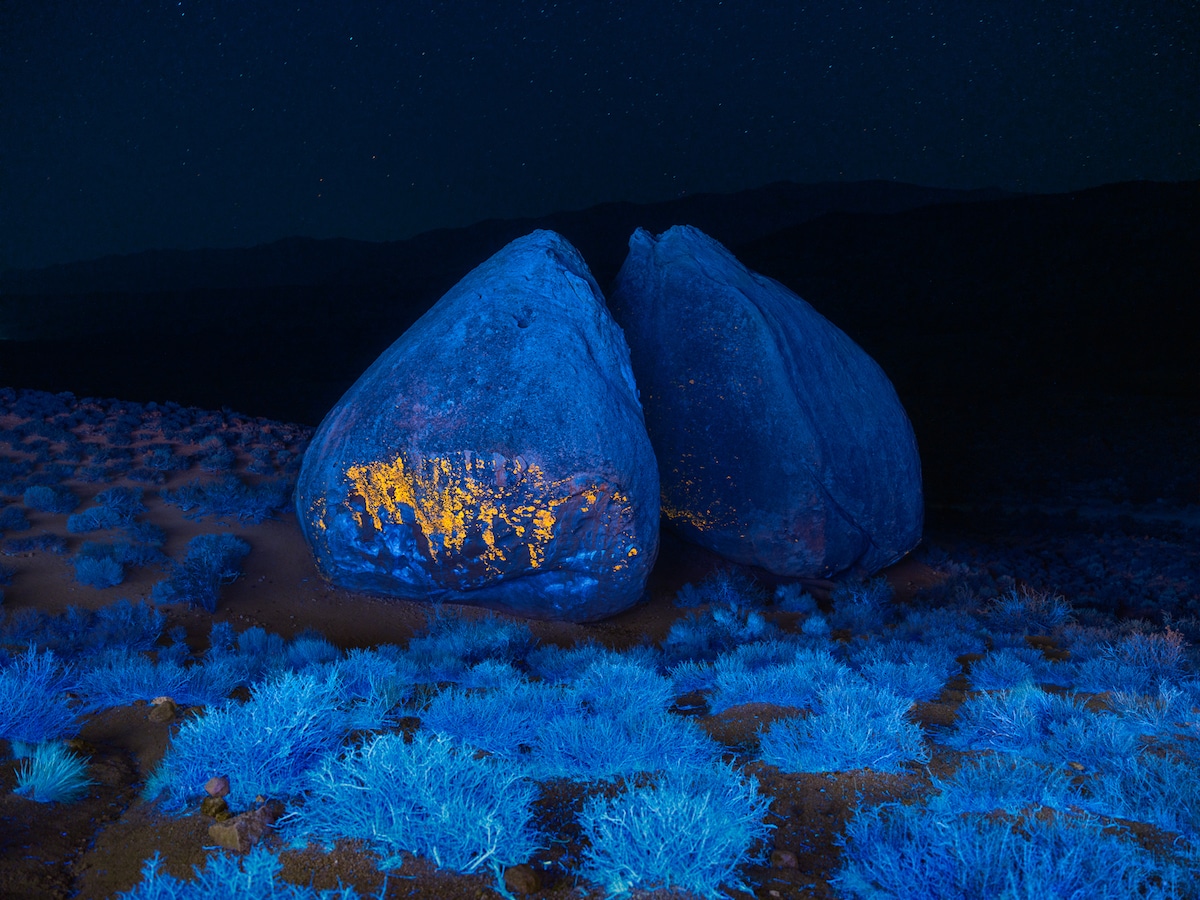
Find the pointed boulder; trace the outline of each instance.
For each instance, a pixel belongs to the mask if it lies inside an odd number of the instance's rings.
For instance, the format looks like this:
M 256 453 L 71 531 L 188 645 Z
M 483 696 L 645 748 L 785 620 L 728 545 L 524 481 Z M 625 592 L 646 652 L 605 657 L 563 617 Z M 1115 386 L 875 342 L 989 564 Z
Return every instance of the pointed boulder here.
M 610 306 L 628 341 L 659 466 L 665 521 L 683 536 L 730 559 L 787 576 L 823 577 L 853 569 L 876 571 L 910 551 L 920 540 L 923 518 L 920 460 L 912 428 L 890 381 L 876 363 L 846 335 L 783 285 L 746 269 L 725 247 L 693 227 L 679 226 L 656 237 L 638 229 L 610 296 Z
M 411 600 L 471 603 L 536 618 L 587 622 L 617 613 L 639 601 L 658 549 L 659 489 L 657 470 L 632 374 L 628 348 L 583 260 L 568 242 L 553 232 L 539 231 L 512 242 L 461 280 L 368 369 L 324 419 L 306 453 L 295 497 L 300 522 L 322 572 L 337 585 Z

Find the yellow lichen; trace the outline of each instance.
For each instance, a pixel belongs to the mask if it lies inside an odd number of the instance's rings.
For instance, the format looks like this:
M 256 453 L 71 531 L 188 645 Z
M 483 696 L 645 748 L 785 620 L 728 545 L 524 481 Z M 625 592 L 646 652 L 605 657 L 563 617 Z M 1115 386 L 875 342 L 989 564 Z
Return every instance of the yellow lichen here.
M 506 558 L 498 533 L 502 530 L 515 535 L 526 550 L 531 568 L 543 566 L 558 522 L 557 509 L 577 495 L 586 502 L 581 511 L 593 509 L 606 494 L 617 504 L 628 505 L 628 499 L 604 482 L 577 487 L 571 479 L 549 480 L 540 466 L 519 457 L 509 460 L 498 455 L 483 456 L 466 451 L 458 454 L 426 458 L 398 455 L 394 460 L 366 462 L 350 466 L 345 472 L 351 488 L 344 503 L 361 529 L 371 524 L 381 532 L 387 524 L 413 523 L 424 538 L 432 561 L 461 554 L 469 538 L 479 539 L 485 549 L 478 557 L 491 571 L 501 571 Z

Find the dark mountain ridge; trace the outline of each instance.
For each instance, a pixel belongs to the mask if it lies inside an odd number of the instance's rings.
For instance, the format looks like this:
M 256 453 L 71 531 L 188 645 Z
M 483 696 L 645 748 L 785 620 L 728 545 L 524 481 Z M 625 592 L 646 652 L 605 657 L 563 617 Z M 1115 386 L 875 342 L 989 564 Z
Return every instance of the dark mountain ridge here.
M 510 240 L 535 228 L 553 228 L 577 245 L 605 289 L 622 261 L 631 230 L 692 223 L 726 243 L 747 265 L 788 285 L 859 342 L 885 368 L 914 422 L 926 467 L 927 496 L 944 502 L 1032 485 L 1055 491 L 1063 486 L 1046 466 L 1101 473 L 1115 465 L 1139 497 L 1200 501 L 1194 463 L 1199 456 L 1200 314 L 1194 291 L 1200 280 L 1200 183 L 1137 182 L 1050 196 L 941 191 L 896 184 L 777 185 L 729 196 L 704 195 L 656 205 L 613 204 L 534 219 L 496 220 L 388 244 L 293 239 L 244 250 L 146 253 L 0 277 L 0 385 L 142 400 L 164 400 L 315 424 L 367 366 L 455 282 Z

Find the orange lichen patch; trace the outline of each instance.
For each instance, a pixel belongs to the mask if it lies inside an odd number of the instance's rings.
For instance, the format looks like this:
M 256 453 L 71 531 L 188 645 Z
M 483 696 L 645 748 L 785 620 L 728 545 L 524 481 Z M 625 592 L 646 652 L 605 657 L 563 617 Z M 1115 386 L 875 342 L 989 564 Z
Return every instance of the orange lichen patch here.
M 572 479 L 550 480 L 541 467 L 520 457 L 510 460 L 496 454 L 488 458 L 466 451 L 455 455 L 407 459 L 402 453 L 391 462 L 377 461 L 349 466 L 346 475 L 353 488 L 345 504 L 361 528 L 372 522 L 376 530 L 383 530 L 385 524 L 414 523 L 426 540 L 431 560 L 461 554 L 470 539 L 481 541 L 485 550 L 476 557 L 491 571 L 503 571 L 509 552 L 528 553 L 528 565 L 535 569 L 543 565 L 557 525 L 559 508 L 574 497 L 584 503 L 583 510 L 595 509 L 601 498 L 621 504 L 628 501 L 605 482 L 577 487 Z M 500 540 L 505 533 L 517 536 L 517 543 Z M 350 504 L 353 498 L 362 498 L 363 511 Z

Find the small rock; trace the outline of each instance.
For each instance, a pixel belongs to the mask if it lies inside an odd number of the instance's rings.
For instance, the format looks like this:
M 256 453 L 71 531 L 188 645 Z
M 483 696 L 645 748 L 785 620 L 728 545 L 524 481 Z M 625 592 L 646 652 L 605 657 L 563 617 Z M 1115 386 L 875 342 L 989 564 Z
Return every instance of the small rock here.
M 176 717 L 177 711 L 177 705 L 169 698 L 156 698 L 148 715 L 149 720 L 156 722 L 170 722 Z
M 518 864 L 507 868 L 504 873 L 504 884 L 509 891 L 516 894 L 531 894 L 539 890 L 543 884 L 540 873 L 529 864 Z
M 244 853 L 257 844 L 269 831 L 271 827 L 284 812 L 284 806 L 281 802 L 272 800 L 255 809 L 209 827 L 209 837 L 217 844 L 228 849 Z
M 205 798 L 202 802 L 200 808 L 202 814 L 220 821 L 224 821 L 232 817 L 232 813 L 229 810 L 226 802 L 223 797 L 214 797 L 210 796 Z
M 211 797 L 224 797 L 229 793 L 230 787 L 229 781 L 227 776 L 213 776 L 205 783 L 205 791 Z
M 783 869 L 799 869 L 798 857 L 790 851 L 778 849 L 773 849 L 770 855 L 770 864 L 772 868 Z

